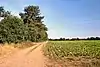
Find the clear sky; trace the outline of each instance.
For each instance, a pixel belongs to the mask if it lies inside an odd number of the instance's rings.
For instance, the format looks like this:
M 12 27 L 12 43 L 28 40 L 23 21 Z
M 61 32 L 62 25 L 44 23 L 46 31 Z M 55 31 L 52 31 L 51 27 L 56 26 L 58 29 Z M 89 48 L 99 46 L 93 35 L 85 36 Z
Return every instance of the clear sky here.
M 22 12 L 24 7 L 28 5 L 36 5 L 40 6 L 41 11 L 42 15 L 46 16 L 45 17 L 44 21 L 45 21 L 44 23 L 46 24 L 48 28 L 48 32 L 49 38 L 55 38 L 66 37 L 64 38 L 71 37 L 83 37 L 96 36 L 100 36 L 100 0 L 0 0 L 0 5 L 5 7 L 6 10 L 8 10 L 12 11 L 14 15 L 18 15 L 19 12 Z

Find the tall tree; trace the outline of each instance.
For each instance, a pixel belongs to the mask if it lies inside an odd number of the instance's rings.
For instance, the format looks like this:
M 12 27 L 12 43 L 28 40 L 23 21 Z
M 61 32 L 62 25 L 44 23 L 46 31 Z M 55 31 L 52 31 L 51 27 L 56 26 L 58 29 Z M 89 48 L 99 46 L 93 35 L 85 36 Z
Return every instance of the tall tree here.
M 20 13 L 21 18 L 19 18 L 10 14 L 10 12 L 3 9 L 5 8 L 1 7 L 0 8 L 0 17 L 4 17 L 4 19 L 0 21 L 0 44 L 1 42 L 3 43 L 7 42 L 8 43 L 18 43 L 27 41 L 36 42 L 40 41 L 44 41 L 48 39 L 48 36 L 46 30 L 47 32 L 47 28 L 46 25 L 43 24 L 42 21 L 43 23 L 42 19 L 45 17 L 41 16 L 40 15 L 40 10 L 38 6 L 27 6 L 29 7 L 25 7 L 24 12 L 25 13 Z
M 44 17 L 43 15 L 42 17 L 40 11 L 39 6 L 28 6 L 24 8 L 24 13 L 20 13 L 19 15 L 20 15 L 24 22 L 24 24 L 28 24 L 28 26 L 32 29 L 30 30 L 34 32 L 31 32 L 35 34 L 34 37 L 34 39 L 37 41 L 43 40 L 47 40 L 48 36 L 46 30 L 47 32 L 47 28 L 45 24 L 44 25 L 42 20 Z

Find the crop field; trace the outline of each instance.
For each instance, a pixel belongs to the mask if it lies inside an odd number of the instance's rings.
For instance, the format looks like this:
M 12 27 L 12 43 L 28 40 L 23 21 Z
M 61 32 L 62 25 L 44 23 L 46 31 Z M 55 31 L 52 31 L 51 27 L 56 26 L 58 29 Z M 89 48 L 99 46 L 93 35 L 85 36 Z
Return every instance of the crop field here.
M 100 41 L 51 41 L 49 42 L 48 43 L 45 48 L 44 51 L 45 55 L 51 59 L 58 61 L 60 61 L 58 60 L 64 61 L 68 59 L 73 60 L 75 60 L 75 58 L 78 58 L 78 61 L 81 57 L 81 59 L 84 58 L 86 59 L 84 60 L 89 59 L 88 62 L 91 58 L 92 62 L 95 61 L 92 59 L 99 60 L 100 62 Z M 95 62 L 98 64 L 99 64 L 99 62 Z M 89 67 L 91 67 L 90 65 Z M 95 65 L 94 67 L 96 67 Z

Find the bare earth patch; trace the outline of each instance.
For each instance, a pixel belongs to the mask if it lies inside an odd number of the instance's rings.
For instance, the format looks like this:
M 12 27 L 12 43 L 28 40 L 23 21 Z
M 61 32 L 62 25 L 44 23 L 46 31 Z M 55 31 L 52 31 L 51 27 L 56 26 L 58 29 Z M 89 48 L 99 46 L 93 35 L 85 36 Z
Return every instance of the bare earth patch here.
M 14 46 L 6 44 L 4 45 L 0 44 L 0 58 L 3 58 L 7 57 L 12 54 L 16 52 L 18 49 L 13 47 Z
M 45 43 L 38 43 L 38 44 L 28 48 L 20 50 L 16 50 L 18 51 L 12 55 L 2 59 L 0 59 L 0 67 L 45 67 L 45 60 L 43 55 L 42 52 L 41 48 L 42 48 Z
M 71 57 L 73 58 L 69 58 L 62 60 L 57 60 L 57 61 L 53 59 L 49 59 L 45 62 L 47 62 L 46 66 L 49 67 L 100 67 L 100 59 L 94 59 L 96 58 L 92 59 L 81 58 L 77 58 Z

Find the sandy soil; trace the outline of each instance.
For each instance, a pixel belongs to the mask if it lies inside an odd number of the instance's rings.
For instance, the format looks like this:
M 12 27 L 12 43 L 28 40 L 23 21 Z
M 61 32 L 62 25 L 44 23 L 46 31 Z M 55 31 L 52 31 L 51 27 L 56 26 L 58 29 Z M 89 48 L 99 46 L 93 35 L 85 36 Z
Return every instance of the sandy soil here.
M 28 49 L 18 50 L 17 52 L 10 56 L 6 58 L 0 59 L 0 67 L 45 67 L 45 63 L 43 54 L 41 49 L 45 43 L 40 44 L 42 43 L 38 43 L 37 45 L 27 48 Z

